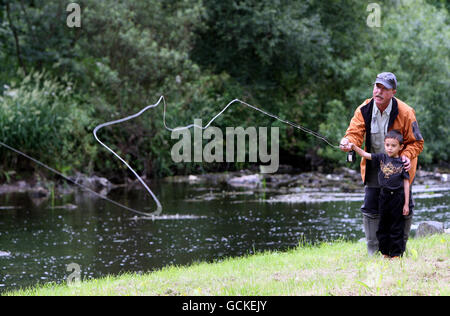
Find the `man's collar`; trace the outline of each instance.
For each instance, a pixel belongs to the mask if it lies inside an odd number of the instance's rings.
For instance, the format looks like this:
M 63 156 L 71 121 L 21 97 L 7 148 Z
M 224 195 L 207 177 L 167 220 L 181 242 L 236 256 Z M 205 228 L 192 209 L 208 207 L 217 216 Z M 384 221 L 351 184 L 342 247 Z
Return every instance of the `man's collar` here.
M 392 110 L 392 97 L 390 101 L 390 102 L 386 109 L 382 112 L 386 112 L 388 116 L 389 114 L 390 116 L 390 114 Z M 377 105 L 376 106 L 376 102 L 374 99 L 374 104 L 373 109 L 372 116 L 376 116 L 379 111 L 380 113 L 380 111 Z

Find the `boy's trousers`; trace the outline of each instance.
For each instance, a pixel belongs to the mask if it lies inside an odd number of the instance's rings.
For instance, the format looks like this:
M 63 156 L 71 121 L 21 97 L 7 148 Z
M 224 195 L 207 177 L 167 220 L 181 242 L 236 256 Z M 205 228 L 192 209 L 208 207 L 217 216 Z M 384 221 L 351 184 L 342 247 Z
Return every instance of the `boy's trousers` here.
M 380 220 L 379 204 L 380 194 L 381 188 L 374 188 L 366 186 L 365 189 L 365 194 L 364 203 L 361 208 L 362 213 L 363 217 L 363 226 L 365 234 L 367 246 L 368 254 L 372 255 L 378 251 L 379 249 L 378 239 L 377 238 L 376 233 L 378 229 Z M 410 208 L 410 214 L 404 217 L 405 221 L 404 234 L 404 249 L 406 249 L 406 244 L 409 237 L 413 213 L 414 201 L 412 197 L 411 190 L 410 192 L 410 200 L 409 204 Z
M 380 221 L 378 230 L 376 234 L 379 244 L 379 249 L 382 254 L 392 257 L 397 256 L 401 256 L 405 250 L 404 235 L 405 220 L 403 214 L 403 208 L 405 201 L 404 189 L 402 188 L 395 190 L 391 190 L 382 188 L 380 192 Z

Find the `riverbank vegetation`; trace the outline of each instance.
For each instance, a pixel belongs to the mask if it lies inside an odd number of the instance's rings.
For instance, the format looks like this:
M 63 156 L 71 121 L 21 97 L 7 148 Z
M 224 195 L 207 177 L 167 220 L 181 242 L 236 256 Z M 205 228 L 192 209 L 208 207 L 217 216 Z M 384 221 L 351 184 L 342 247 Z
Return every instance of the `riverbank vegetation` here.
M 166 2 L 153 0 L 107 1 L 81 0 L 81 27 L 69 28 L 67 24 L 66 2 L 58 0 L 36 1 L 2 1 L 0 7 L 0 140 L 69 175 L 77 173 L 100 174 L 120 183 L 130 174 L 93 140 L 92 131 L 96 125 L 132 114 L 164 95 L 168 103 L 167 122 L 172 127 L 192 124 L 195 118 L 202 118 L 204 124 L 233 99 L 238 98 L 322 134 L 335 144 L 343 134 L 354 109 L 371 95 L 371 87 L 376 74 L 382 71 L 391 71 L 397 74 L 399 85 L 397 96 L 415 108 L 421 131 L 426 143 L 420 162 L 422 166 L 447 165 L 449 156 L 448 133 L 450 32 L 447 2 L 434 0 L 377 1 L 381 9 L 381 27 L 368 27 L 367 2 L 354 0 L 332 1 L 222 1 L 181 0 Z M 152 177 L 247 168 L 249 163 L 174 163 L 169 154 L 174 142 L 163 126 L 161 107 L 131 122 L 101 131 L 100 137 L 145 176 Z M 216 126 L 280 126 L 280 162 L 305 170 L 314 170 L 320 167 L 332 169 L 345 163 L 345 155 L 315 138 L 244 107 L 232 106 L 223 116 Z M 5 148 L 0 148 L 0 181 L 6 181 L 14 175 L 41 170 L 37 166 Z
M 286 252 L 265 252 L 238 258 L 225 259 L 212 263 L 198 263 L 185 267 L 170 266 L 148 274 L 135 274 L 131 273 L 68 284 L 47 284 L 4 294 L 8 295 L 156 295 L 224 295 L 228 296 L 279 295 L 383 295 L 391 296 L 404 295 L 420 296 L 425 295 L 439 295 L 446 296 L 450 294 L 449 279 L 449 246 L 450 238 L 447 233 L 409 240 L 406 255 L 400 259 L 385 259 L 380 256 L 368 257 L 365 243 L 342 241 L 317 245 L 301 244 L 296 248 Z

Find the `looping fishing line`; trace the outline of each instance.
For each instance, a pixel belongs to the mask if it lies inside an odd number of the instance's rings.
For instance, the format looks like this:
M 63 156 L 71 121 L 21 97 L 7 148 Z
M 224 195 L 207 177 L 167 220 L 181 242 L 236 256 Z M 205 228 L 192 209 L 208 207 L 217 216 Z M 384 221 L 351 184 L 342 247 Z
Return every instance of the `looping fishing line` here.
M 151 108 L 157 107 L 162 100 L 164 105 L 163 116 L 163 123 L 165 128 L 171 132 L 184 130 L 196 127 L 205 130 L 221 115 L 234 103 L 240 103 L 246 106 L 262 113 L 300 130 L 304 132 L 312 135 L 322 140 L 332 147 L 338 149 L 339 147 L 329 142 L 328 139 L 316 132 L 306 128 L 300 125 L 281 118 L 273 114 L 258 108 L 252 105 L 238 99 L 235 99 L 230 102 L 217 114 L 203 127 L 195 124 L 191 124 L 183 127 L 171 128 L 166 125 L 166 107 L 167 107 L 164 96 L 161 96 L 157 103 L 147 106 L 137 113 L 124 118 L 102 124 L 96 127 L 93 132 L 95 139 L 122 162 L 136 177 L 152 197 L 157 206 L 157 210 L 152 213 L 144 213 L 139 211 L 133 210 L 132 211 L 139 214 L 149 216 L 157 216 L 161 214 L 162 210 L 162 205 L 155 195 L 151 190 L 136 172 L 129 164 L 110 148 L 100 141 L 97 135 L 98 130 L 104 127 L 124 122 L 138 117 Z
M 119 207 L 140 215 L 154 218 L 162 213 L 162 206 L 157 197 L 137 173 L 128 163 L 98 138 L 97 133 L 101 128 L 121 123 L 138 117 L 149 109 L 157 107 L 162 101 L 164 105 L 163 120 L 164 127 L 170 131 L 177 131 L 184 130 L 195 127 L 205 130 L 221 115 L 234 103 L 239 103 L 280 121 L 322 140 L 332 147 L 338 149 L 339 147 L 329 142 L 328 139 L 316 132 L 306 128 L 300 125 L 281 118 L 277 116 L 238 99 L 235 99 L 230 102 L 203 127 L 195 124 L 191 124 L 183 127 L 171 128 L 166 125 L 166 103 L 163 95 L 161 96 L 157 103 L 145 107 L 137 113 L 118 120 L 107 122 L 99 125 L 94 129 L 93 133 L 96 140 L 122 162 L 136 177 L 150 195 L 156 204 L 156 211 L 150 213 L 140 211 L 124 205 L 108 198 L 81 184 L 34 158 L 0 141 L 0 145 L 19 154 L 58 175 L 70 182 L 76 185 L 82 189 Z

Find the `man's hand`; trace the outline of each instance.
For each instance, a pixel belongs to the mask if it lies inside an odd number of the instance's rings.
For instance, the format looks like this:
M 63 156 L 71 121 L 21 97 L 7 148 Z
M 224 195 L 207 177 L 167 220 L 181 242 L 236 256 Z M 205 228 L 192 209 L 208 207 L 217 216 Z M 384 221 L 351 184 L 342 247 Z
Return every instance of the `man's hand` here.
M 410 164 L 410 160 L 407 156 L 403 155 L 401 157 L 404 167 L 405 171 L 409 171 L 410 167 L 411 167 Z
M 352 145 L 347 138 L 345 138 L 345 137 L 341 139 L 339 147 L 342 150 L 340 151 L 349 152 L 352 150 Z

